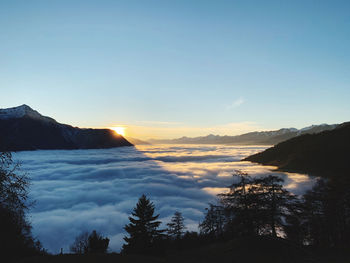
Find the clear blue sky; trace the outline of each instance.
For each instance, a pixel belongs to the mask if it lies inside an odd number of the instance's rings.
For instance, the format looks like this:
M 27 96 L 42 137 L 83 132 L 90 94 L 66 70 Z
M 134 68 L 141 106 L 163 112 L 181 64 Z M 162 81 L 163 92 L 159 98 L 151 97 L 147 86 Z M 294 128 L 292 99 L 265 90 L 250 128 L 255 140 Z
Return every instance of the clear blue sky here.
M 252 128 L 271 129 L 283 127 L 300 127 L 322 123 L 338 123 L 350 120 L 350 1 L 279 1 L 189 1 L 166 0 L 152 1 L 82 1 L 31 1 L 1 0 L 0 5 L 0 108 L 15 106 L 25 103 L 33 108 L 62 122 L 85 127 L 100 127 L 118 125 L 145 127 L 152 125 L 165 128 L 174 127 L 179 132 L 171 136 L 185 135 L 187 126 L 190 135 L 195 135 L 194 126 L 203 132 L 211 130 L 215 133 L 230 133 L 216 128 L 237 124 L 248 125 Z

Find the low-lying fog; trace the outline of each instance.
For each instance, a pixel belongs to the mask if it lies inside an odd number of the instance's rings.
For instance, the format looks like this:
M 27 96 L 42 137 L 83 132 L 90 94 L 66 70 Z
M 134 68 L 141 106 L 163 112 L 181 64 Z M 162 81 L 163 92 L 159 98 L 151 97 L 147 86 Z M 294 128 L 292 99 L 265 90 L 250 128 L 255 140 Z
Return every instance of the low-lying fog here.
M 226 187 L 232 183 L 232 174 L 235 169 L 240 169 L 252 175 L 277 174 L 284 178 L 286 187 L 294 193 L 301 193 L 312 186 L 313 182 L 306 175 L 270 172 L 273 167 L 266 167 L 246 162 L 240 162 L 242 158 L 260 151 L 266 148 L 261 146 L 171 145 L 148 145 L 143 146 L 93 150 L 54 150 L 19 152 L 15 154 L 15 158 L 21 162 L 23 171 L 27 172 L 31 180 L 30 195 L 31 199 L 36 201 L 35 205 L 30 211 L 30 217 L 33 227 L 33 234 L 40 239 L 49 252 L 56 253 L 62 248 L 67 252 L 75 237 L 83 231 L 97 230 L 110 238 L 110 250 L 118 252 L 123 243 L 124 230 L 123 226 L 129 222 L 128 218 L 140 195 L 145 194 L 156 204 L 156 212 L 160 214 L 160 219 L 165 225 L 176 211 L 181 211 L 186 220 L 187 230 L 197 230 L 198 223 L 202 219 L 209 202 L 215 202 L 215 195 L 226 190 Z

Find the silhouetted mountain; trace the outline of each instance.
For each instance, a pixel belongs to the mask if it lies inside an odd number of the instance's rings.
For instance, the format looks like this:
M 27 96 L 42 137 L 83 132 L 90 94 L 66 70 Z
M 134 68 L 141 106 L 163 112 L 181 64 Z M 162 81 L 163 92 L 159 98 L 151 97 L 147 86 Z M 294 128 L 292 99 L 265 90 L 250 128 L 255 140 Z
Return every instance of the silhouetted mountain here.
M 125 137 L 128 141 L 134 145 L 148 145 L 151 144 L 147 142 L 136 138 L 125 136 Z
M 277 166 L 280 170 L 305 173 L 317 175 L 325 175 L 330 176 L 334 174 L 340 174 L 344 175 L 349 173 L 350 165 L 350 157 L 349 153 L 350 145 L 350 122 L 349 122 L 338 125 L 335 129 L 315 134 L 308 134 L 296 137 L 278 144 L 260 153 L 248 157 L 243 160 L 269 165 Z
M 334 129 L 338 125 L 332 125 L 323 124 L 319 125 L 313 125 L 299 130 L 295 128 L 283 128 L 279 130 L 273 131 L 252 132 L 240 135 L 234 136 L 223 136 L 215 135 L 211 134 L 207 136 L 190 138 L 191 137 L 182 137 L 177 139 L 165 140 L 158 140 L 154 139 L 149 141 L 152 143 L 177 144 L 225 144 L 248 145 L 274 145 L 278 143 L 292 138 L 300 135 L 307 134 L 312 134 L 321 132 L 326 130 L 330 130 Z
M 80 149 L 103 148 L 108 148 L 124 146 L 133 146 L 125 138 L 108 129 L 83 129 L 64 124 L 60 124 L 51 118 L 43 116 L 39 113 L 26 105 L 6 109 L 0 109 L 0 147 L 13 151 L 44 149 Z

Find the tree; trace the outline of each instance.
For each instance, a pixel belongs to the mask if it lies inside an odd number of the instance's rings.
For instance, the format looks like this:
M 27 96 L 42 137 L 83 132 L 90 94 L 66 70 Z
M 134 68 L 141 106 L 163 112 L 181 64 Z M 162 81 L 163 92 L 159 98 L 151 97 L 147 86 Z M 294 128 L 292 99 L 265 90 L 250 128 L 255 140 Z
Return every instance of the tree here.
M 253 184 L 251 190 L 257 197 L 259 206 L 260 214 L 262 221 L 261 231 L 274 237 L 277 237 L 277 229 L 283 229 L 284 225 L 282 220 L 291 213 L 295 208 L 296 201 L 296 197 L 290 193 L 290 192 L 283 188 L 282 183 L 285 181 L 281 178 L 276 176 L 269 175 L 264 177 L 253 180 Z
M 199 225 L 200 232 L 202 235 L 206 235 L 217 238 L 222 236 L 224 232 L 224 230 L 225 224 L 227 220 L 223 206 L 209 204 L 210 207 L 206 209 L 207 211 L 205 218 Z
M 40 252 L 44 252 L 39 241 L 34 240 L 31 234 L 31 227 L 26 218 L 26 212 L 28 209 L 28 191 L 29 179 L 26 174 L 20 172 L 18 163 L 15 163 L 10 152 L 0 152 L 0 234 L 0 246 L 3 254 L 8 255 L 14 255 L 19 256 L 32 254 Z
M 296 239 L 299 243 L 312 245 L 316 247 L 344 247 L 349 249 L 350 245 L 350 180 L 348 176 L 344 175 L 339 175 L 326 179 L 319 179 L 312 189 L 306 192 L 303 196 L 300 203 L 300 207 L 297 212 L 286 218 L 288 226 L 286 233 L 289 239 Z M 299 233 L 296 238 L 295 233 Z
M 89 233 L 88 232 L 84 232 L 82 233 L 76 237 L 74 242 L 70 247 L 70 251 L 77 254 L 86 254 L 88 251 Z
M 152 246 L 159 237 L 161 236 L 162 230 L 158 230 L 158 228 L 161 223 L 160 221 L 156 221 L 159 215 L 154 215 L 155 206 L 144 194 L 139 198 L 138 202 L 133 210 L 132 215 L 134 217 L 129 217 L 130 223 L 125 226 L 124 228 L 129 235 L 129 237 L 125 236 L 124 239 L 127 243 L 123 245 L 122 253 L 141 254 L 150 253 Z
M 234 175 L 234 182 L 230 187 L 230 192 L 219 195 L 221 202 L 230 215 L 228 219 L 227 229 L 234 235 L 270 235 L 277 238 L 277 229 L 283 230 L 284 226 L 284 218 L 290 214 L 293 209 L 296 202 L 296 197 L 282 187 L 283 179 L 273 175 L 257 178 L 253 178 L 241 171 L 237 171 Z
M 180 239 L 184 232 L 184 231 L 186 228 L 184 224 L 184 219 L 181 213 L 181 212 L 176 211 L 170 222 L 170 223 L 167 224 L 168 227 L 167 232 L 169 236 L 178 239 Z
M 89 236 L 88 239 L 88 253 L 106 253 L 109 244 L 109 240 L 107 237 L 105 238 L 94 230 L 93 231 Z
M 233 175 L 233 179 L 234 183 L 229 187 L 230 189 L 228 193 L 219 194 L 220 202 L 224 207 L 227 214 L 227 223 L 226 228 L 230 235 L 239 235 L 244 236 L 251 235 L 255 235 L 259 233 L 259 222 L 260 218 L 257 200 L 255 195 L 251 188 L 254 184 L 254 180 L 246 173 L 237 169 Z
M 93 230 L 90 235 L 88 232 L 84 232 L 77 236 L 74 242 L 70 247 L 70 251 L 77 254 L 98 253 L 106 253 L 109 244 L 109 240 L 107 237 L 105 238 L 100 234 Z
M 11 211 L 21 214 L 28 208 L 27 204 L 26 204 L 28 193 L 27 189 L 29 184 L 29 179 L 25 174 L 17 173 L 20 165 L 12 160 L 12 156 L 10 152 L 1 152 L 0 155 L 0 204 L 5 208 Z

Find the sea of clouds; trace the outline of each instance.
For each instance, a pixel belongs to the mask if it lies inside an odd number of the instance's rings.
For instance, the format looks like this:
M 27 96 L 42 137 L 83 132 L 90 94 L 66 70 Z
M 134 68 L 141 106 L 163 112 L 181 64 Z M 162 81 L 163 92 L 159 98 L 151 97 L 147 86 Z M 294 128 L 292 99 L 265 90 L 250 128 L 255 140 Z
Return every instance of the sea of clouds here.
M 69 246 L 81 232 L 96 230 L 110 238 L 110 251 L 119 251 L 123 243 L 123 238 L 125 234 L 123 227 L 129 222 L 128 218 L 139 197 L 144 193 L 153 201 L 164 227 L 176 210 L 184 215 L 187 229 L 196 231 L 208 204 L 216 202 L 216 194 L 226 191 L 228 186 L 232 183 L 232 174 L 236 168 L 242 170 L 253 176 L 259 176 L 269 174 L 277 174 L 285 179 L 285 185 L 288 189 L 297 194 L 301 193 L 312 186 L 314 180 L 305 175 L 276 172 L 272 172 L 273 167 L 268 167 L 240 161 L 244 157 L 266 149 L 262 146 L 240 146 L 166 145 L 146 145 L 144 146 L 91 150 L 49 150 L 17 152 L 14 158 L 21 162 L 22 170 L 27 173 L 31 180 L 30 195 L 31 200 L 35 200 L 35 205 L 30 211 L 30 218 L 33 228 L 33 233 L 51 253 L 58 253 L 62 247 L 65 253 L 69 251 Z

